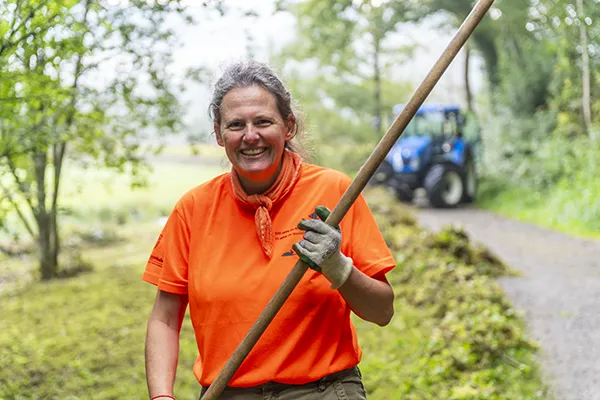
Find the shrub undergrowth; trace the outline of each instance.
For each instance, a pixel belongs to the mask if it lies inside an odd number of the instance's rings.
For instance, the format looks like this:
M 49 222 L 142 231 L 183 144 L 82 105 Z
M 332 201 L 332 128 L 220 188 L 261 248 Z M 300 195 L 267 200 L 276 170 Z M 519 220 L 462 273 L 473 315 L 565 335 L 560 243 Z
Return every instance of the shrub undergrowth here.
M 478 205 L 505 215 L 572 234 L 585 236 L 600 237 L 600 204 L 597 200 L 600 196 L 600 182 L 597 178 L 600 174 L 600 136 L 593 140 L 581 131 L 581 127 L 565 120 L 564 114 L 548 111 L 540 111 L 530 117 L 516 117 L 503 113 L 488 121 L 485 139 L 483 179 L 479 193 Z M 592 129 L 598 131 L 598 126 Z

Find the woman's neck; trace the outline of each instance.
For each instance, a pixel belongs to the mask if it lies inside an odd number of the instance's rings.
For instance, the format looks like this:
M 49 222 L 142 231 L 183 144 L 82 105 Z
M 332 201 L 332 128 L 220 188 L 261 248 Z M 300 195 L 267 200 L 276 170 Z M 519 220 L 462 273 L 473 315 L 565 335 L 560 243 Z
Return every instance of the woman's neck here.
M 281 162 L 260 172 L 254 173 L 247 173 L 243 171 L 238 171 L 239 179 L 242 186 L 247 195 L 261 194 L 267 191 L 273 184 L 276 180 L 281 170 Z

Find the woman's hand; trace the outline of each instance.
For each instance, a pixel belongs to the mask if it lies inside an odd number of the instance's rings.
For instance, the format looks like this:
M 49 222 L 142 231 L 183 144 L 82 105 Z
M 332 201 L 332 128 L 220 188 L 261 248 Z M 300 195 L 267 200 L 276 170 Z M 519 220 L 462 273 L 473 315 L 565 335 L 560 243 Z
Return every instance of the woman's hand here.
M 384 275 L 373 277 L 368 276 L 354 266 L 352 259 L 344 255 L 340 249 L 342 236 L 338 227 L 332 227 L 323 221 L 329 216 L 330 212 L 326 207 L 320 206 L 315 209 L 317 214 L 321 220 L 303 220 L 297 225 L 300 229 L 305 230 L 304 239 L 292 246 L 302 261 L 311 268 L 323 274 L 331 283 L 331 287 L 338 290 L 355 314 L 368 321 L 384 326 L 389 323 L 394 313 L 393 303 L 394 297 L 393 289 L 387 281 Z
M 337 289 L 343 285 L 351 274 L 353 267 L 353 260 L 343 254 L 340 250 L 342 237 L 339 227 L 333 227 L 323 222 L 331 213 L 325 206 L 317 206 L 316 213 L 321 220 L 314 219 L 310 220 L 303 220 L 298 224 L 298 228 L 305 231 L 304 239 L 293 245 L 294 250 L 299 254 L 301 260 L 306 263 L 309 267 L 321 273 L 330 281 L 332 289 Z

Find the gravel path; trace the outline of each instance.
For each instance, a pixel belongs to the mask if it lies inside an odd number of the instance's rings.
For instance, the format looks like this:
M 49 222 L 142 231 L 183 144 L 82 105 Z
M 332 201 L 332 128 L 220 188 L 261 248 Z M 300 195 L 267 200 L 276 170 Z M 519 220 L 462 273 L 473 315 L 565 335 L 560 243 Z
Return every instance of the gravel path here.
M 501 279 L 500 283 L 514 306 L 525 312 L 531 335 L 542 347 L 541 363 L 548 382 L 555 392 L 556 400 L 600 400 L 600 241 L 578 239 L 525 223 L 507 219 L 490 213 L 472 208 L 463 208 L 451 210 L 438 210 L 419 207 L 417 213 L 422 225 L 434 230 L 446 225 L 461 226 L 468 232 L 472 240 L 484 244 L 515 269 L 522 272 L 522 277 Z

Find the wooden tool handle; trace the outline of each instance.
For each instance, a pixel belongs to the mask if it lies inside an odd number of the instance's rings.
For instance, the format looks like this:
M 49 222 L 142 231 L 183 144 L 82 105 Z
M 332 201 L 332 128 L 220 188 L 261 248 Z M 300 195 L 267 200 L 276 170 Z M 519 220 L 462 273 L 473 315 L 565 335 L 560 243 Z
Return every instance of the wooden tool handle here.
M 479 0 L 427 76 L 411 97 L 406 105 L 366 161 L 325 222 L 331 225 L 338 225 L 362 191 L 388 153 L 455 57 L 466 42 L 492 5 L 495 0 Z M 304 263 L 298 261 L 272 298 L 212 384 L 202 398 L 202 400 L 210 400 L 217 399 L 240 366 L 306 272 L 308 268 Z

